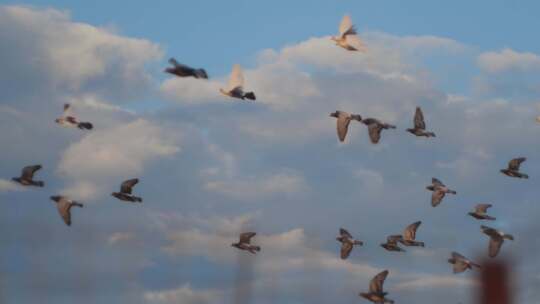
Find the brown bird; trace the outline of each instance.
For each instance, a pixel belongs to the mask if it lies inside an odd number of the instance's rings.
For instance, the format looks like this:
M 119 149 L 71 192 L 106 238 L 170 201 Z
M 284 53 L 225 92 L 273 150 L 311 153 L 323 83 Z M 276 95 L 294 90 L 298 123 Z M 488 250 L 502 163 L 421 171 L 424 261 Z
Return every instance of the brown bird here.
M 348 131 L 348 127 L 351 121 L 352 120 L 356 120 L 360 122 L 362 121 L 362 117 L 360 115 L 356 114 L 352 114 L 342 111 L 336 111 L 332 113 L 331 112 L 330 117 L 334 117 L 337 118 L 337 134 L 340 141 L 342 143 L 345 139 L 346 135 Z
M 381 135 L 381 131 L 384 129 L 394 129 L 397 127 L 396 126 L 385 123 L 383 123 L 380 121 L 374 118 L 367 118 L 362 120 L 363 125 L 364 124 L 368 127 L 368 131 L 370 139 L 373 144 L 377 144 L 379 142 Z
M 345 15 L 342 20 L 339 27 L 339 36 L 331 37 L 331 39 L 339 46 L 349 51 L 360 51 L 365 52 L 366 48 L 363 43 L 357 35 L 357 32 L 355 28 L 349 15 Z
M 341 259 L 347 259 L 353 249 L 354 246 L 357 245 L 362 246 L 364 242 L 354 239 L 352 236 L 346 229 L 342 228 L 341 227 L 339 233 L 341 234 L 335 239 L 338 241 L 342 244 L 341 247 Z
M 452 194 L 457 194 L 457 192 L 446 187 L 441 181 L 436 178 L 432 178 L 432 185 L 426 187 L 426 189 L 433 192 L 432 196 L 431 201 L 432 206 L 435 207 L 439 205 L 447 193 Z
M 360 293 L 359 295 L 364 298 L 374 303 L 379 304 L 389 303 L 392 304 L 394 303 L 394 301 L 385 297 L 388 293 L 383 291 L 383 285 L 385 280 L 389 273 L 387 269 L 378 274 L 371 280 L 368 293 Z
M 111 195 L 119 199 L 119 200 L 133 202 L 138 202 L 142 203 L 142 199 L 143 198 L 132 195 L 132 188 L 140 181 L 137 178 L 131 179 L 125 181 L 121 184 L 120 191 L 121 192 L 113 192 Z
M 172 65 L 173 65 L 173 67 L 169 67 L 165 69 L 165 72 L 171 74 L 175 75 L 179 77 L 192 77 L 197 78 L 208 79 L 208 75 L 204 69 L 196 69 L 180 63 L 175 60 L 177 59 L 171 58 L 170 58 L 168 62 Z
M 225 95 L 234 98 L 242 99 L 243 100 L 247 99 L 252 100 L 256 100 L 256 95 L 252 92 L 244 92 L 243 89 L 244 83 L 244 79 L 242 71 L 240 65 L 234 64 L 232 72 L 229 81 L 227 89 L 220 89 L 220 92 Z
M 255 254 L 259 251 L 261 250 L 260 246 L 251 245 L 250 241 L 252 237 L 253 237 L 257 234 L 254 232 L 244 232 L 246 233 L 241 233 L 239 238 L 239 242 L 231 244 L 232 247 L 235 247 L 241 250 L 249 251 L 250 253 Z
M 513 236 L 509 234 L 506 234 L 503 232 L 490 227 L 484 226 L 482 224 L 481 228 L 483 233 L 489 236 L 490 237 L 489 248 L 489 256 L 493 258 L 494 257 L 496 257 L 499 252 L 501 247 L 504 242 L 505 239 L 511 240 L 515 240 Z
M 416 232 L 416 231 L 421 224 L 423 222 L 419 221 L 418 221 L 411 224 L 406 227 L 403 233 L 403 235 L 400 235 L 398 239 L 399 242 L 406 246 L 417 246 L 424 247 L 424 242 L 417 241 L 415 240 Z
M 447 260 L 451 264 L 453 264 L 453 272 L 457 274 L 457 273 L 461 273 L 468 269 L 472 269 L 473 266 L 477 268 L 481 268 L 481 266 L 471 261 L 460 254 L 456 252 L 451 252 L 451 258 Z
M 64 104 L 64 110 L 63 115 L 59 118 L 56 119 L 55 122 L 62 126 L 67 127 L 76 127 L 82 130 L 86 129 L 87 130 L 91 130 L 93 127 L 92 123 L 88 122 L 79 122 L 75 116 L 71 113 L 71 107 L 69 103 L 65 103 L 67 104 Z
M 60 215 L 67 226 L 71 226 L 71 208 L 74 206 L 82 208 L 83 204 L 71 200 L 66 197 L 62 196 L 51 196 L 50 199 L 56 202 L 57 208 Z
M 33 177 L 36 171 L 40 170 L 43 167 L 40 165 L 34 165 L 30 166 L 27 166 L 22 169 L 21 176 L 19 177 L 13 177 L 12 180 L 24 186 L 32 186 L 43 187 L 45 182 L 41 181 L 35 181 L 34 182 Z
M 435 137 L 435 133 L 426 131 L 426 126 L 421 108 L 416 106 L 416 110 L 413 122 L 414 122 L 414 128 L 410 128 L 406 130 L 409 132 L 417 136 L 431 137 Z
M 403 249 L 396 243 L 403 237 L 400 235 L 391 235 L 387 237 L 387 242 L 381 244 L 379 245 L 388 251 L 404 252 L 407 251 Z
M 493 206 L 490 204 L 478 204 L 475 206 L 475 210 L 473 212 L 469 212 L 468 214 L 473 217 L 480 220 L 496 220 L 496 218 L 491 216 L 487 215 L 487 209 Z
M 522 163 L 527 160 L 526 159 L 525 157 L 518 157 L 520 158 L 515 158 L 511 160 L 508 164 L 508 166 L 506 169 L 502 169 L 499 171 L 506 175 L 511 177 L 528 179 L 529 177 L 528 175 L 523 173 L 519 172 L 521 163 Z

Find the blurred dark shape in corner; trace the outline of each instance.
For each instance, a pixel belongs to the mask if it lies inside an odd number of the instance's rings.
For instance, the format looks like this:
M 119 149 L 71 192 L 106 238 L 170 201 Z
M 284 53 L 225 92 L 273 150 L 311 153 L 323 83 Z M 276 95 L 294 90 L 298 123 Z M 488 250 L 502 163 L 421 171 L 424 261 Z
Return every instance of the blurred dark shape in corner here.
M 498 260 L 488 259 L 482 265 L 482 270 L 480 273 L 480 282 L 478 294 L 478 304 L 511 304 L 513 299 L 511 278 L 512 278 L 510 262 L 506 259 L 496 259 Z

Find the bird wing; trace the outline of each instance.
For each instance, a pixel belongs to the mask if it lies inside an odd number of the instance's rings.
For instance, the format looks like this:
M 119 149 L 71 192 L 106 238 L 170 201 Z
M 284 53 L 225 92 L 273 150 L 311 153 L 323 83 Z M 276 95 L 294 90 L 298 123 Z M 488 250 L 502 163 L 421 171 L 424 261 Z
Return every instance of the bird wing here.
M 350 242 L 343 242 L 341 248 L 341 259 L 347 259 L 351 252 L 353 248 L 353 244 Z
M 414 118 L 414 126 L 416 129 L 420 129 L 425 130 L 426 127 L 425 124 L 423 113 L 420 107 L 417 107 L 416 110 Z
M 340 228 L 340 235 L 351 239 L 353 238 L 351 234 L 345 229 L 344 228 Z
M 170 58 L 168 61 L 170 64 L 176 67 L 181 67 L 182 65 L 174 58 Z
M 459 260 L 467 260 L 464 256 L 456 252 L 452 252 L 451 254 L 454 259 Z
M 390 244 L 397 244 L 397 241 L 401 239 L 403 237 L 400 235 L 391 235 L 387 237 L 387 243 Z
M 386 278 L 388 274 L 388 270 L 385 270 L 378 274 L 371 280 L 369 290 L 371 293 L 375 293 L 380 294 L 383 292 L 383 285 Z
M 356 29 L 355 31 L 354 26 L 351 19 L 349 15 L 345 15 L 342 19 L 342 20 L 339 27 L 339 32 L 341 37 L 345 37 L 347 35 L 352 35 L 356 34 Z
M 478 213 L 483 214 L 487 212 L 487 209 L 491 207 L 493 205 L 489 204 L 477 204 L 475 208 L 475 211 Z
M 527 159 L 524 157 L 518 157 L 520 158 L 515 158 L 511 160 L 508 164 L 508 169 L 511 170 L 519 171 L 519 170 L 521 163 L 525 161 Z
M 364 42 L 356 35 L 347 35 L 345 37 L 347 44 L 351 46 L 360 51 L 366 51 L 367 49 Z
M 27 166 L 22 169 L 21 178 L 27 180 L 32 180 L 34 173 L 38 170 L 42 168 L 42 166 L 40 165 L 34 165 L 32 166 Z
M 432 184 L 435 186 L 445 187 L 445 185 L 438 179 L 433 177 L 432 180 Z
M 435 207 L 439 205 L 444 197 L 445 197 L 445 192 L 440 190 L 437 190 L 437 189 L 433 191 L 431 201 L 432 206 Z
M 372 143 L 376 144 L 379 142 L 382 128 L 379 124 L 375 123 L 373 123 L 368 125 L 368 132 Z
M 137 178 L 133 178 L 135 179 L 130 179 L 123 182 L 121 185 L 120 191 L 123 193 L 127 194 L 131 194 L 132 192 L 132 187 L 136 185 L 139 181 Z
M 489 256 L 491 257 L 496 257 L 504 241 L 501 237 L 490 237 L 489 248 Z
M 457 259 L 455 263 L 453 265 L 453 272 L 456 273 L 460 273 L 464 271 L 468 268 L 468 264 L 466 261 L 459 259 Z
M 240 243 L 243 243 L 250 244 L 250 239 L 257 234 L 254 232 L 245 232 L 240 234 Z
M 404 231 L 403 236 L 405 240 L 411 240 L 409 241 L 415 240 L 416 231 L 421 224 L 421 221 L 417 221 L 417 222 L 411 224 L 406 227 Z
M 59 213 L 66 225 L 70 226 L 71 224 L 71 212 L 70 214 L 71 201 L 65 197 L 61 197 L 57 203 L 57 208 Z
M 244 84 L 244 79 L 243 75 L 242 70 L 239 64 L 235 64 L 233 67 L 231 75 L 229 81 L 228 85 L 228 89 L 231 91 L 239 87 L 242 88 Z
M 347 113 L 340 112 L 337 119 L 337 132 L 339 140 L 342 142 L 345 140 L 346 135 L 348 131 L 348 127 L 350 123 L 350 115 Z
M 71 104 L 67 103 L 65 103 L 63 107 L 63 112 L 62 116 L 65 117 L 72 117 L 74 116 Z

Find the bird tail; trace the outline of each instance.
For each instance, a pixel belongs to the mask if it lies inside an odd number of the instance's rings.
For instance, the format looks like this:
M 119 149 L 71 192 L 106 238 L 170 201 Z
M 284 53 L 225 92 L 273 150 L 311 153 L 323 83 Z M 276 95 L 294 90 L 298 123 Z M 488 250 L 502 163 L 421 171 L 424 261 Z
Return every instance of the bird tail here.
M 261 247 L 259 246 L 253 246 L 252 249 L 256 251 L 260 251 L 261 249 Z
M 194 72 L 196 78 L 199 78 L 208 79 L 208 76 L 205 70 L 203 69 L 196 69 Z
M 75 202 L 74 203 L 73 201 L 72 206 L 76 206 L 82 208 L 85 206 L 81 203 Z
M 244 97 L 251 100 L 256 100 L 256 96 L 255 96 L 254 92 L 248 92 L 244 94 Z
M 91 123 L 87 122 L 82 122 L 78 124 L 78 128 L 81 129 L 85 129 L 90 130 L 94 127 L 93 126 Z
M 32 185 L 39 187 L 44 187 L 44 182 L 42 181 L 33 181 Z
M 521 174 L 521 178 L 527 179 L 530 177 L 526 174 Z
M 451 194 L 455 194 L 453 195 L 457 194 L 457 192 L 453 190 L 449 190 L 448 193 Z
M 362 119 L 361 115 L 356 114 L 352 114 L 354 115 L 351 115 L 351 119 L 354 120 L 356 120 L 360 122 L 362 121 Z
M 417 242 L 418 246 L 423 247 L 425 247 L 425 243 L 423 242 Z
M 502 237 L 505 239 L 512 240 L 513 242 L 514 238 L 512 235 L 506 234 Z
M 435 133 L 433 132 L 427 132 L 426 135 L 428 137 L 436 137 Z
M 396 126 L 394 125 L 388 124 L 386 124 L 384 125 L 385 129 L 396 129 Z
M 357 245 L 362 246 L 363 244 L 363 242 L 358 240 L 356 240 L 352 243 L 355 245 Z
M 138 202 L 142 203 L 142 201 L 143 201 L 141 197 L 133 197 L 135 202 Z

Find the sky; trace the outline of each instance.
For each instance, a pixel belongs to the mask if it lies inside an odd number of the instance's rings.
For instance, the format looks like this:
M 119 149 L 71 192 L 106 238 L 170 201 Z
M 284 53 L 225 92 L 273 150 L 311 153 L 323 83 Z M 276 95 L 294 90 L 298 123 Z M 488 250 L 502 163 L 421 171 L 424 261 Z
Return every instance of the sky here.
M 535 216 L 540 214 L 536 176 L 540 169 L 538 158 L 540 126 L 534 119 L 540 114 L 540 42 L 530 36 L 539 25 L 537 2 L 486 1 L 441 3 L 415 1 L 402 4 L 378 1 L 175 1 L 137 2 L 13 1 L 0 3 L 0 140 L 0 285 L 1 303 L 254 303 L 365 303 L 357 294 L 367 290 L 370 278 L 386 268 L 390 271 L 385 287 L 396 303 L 473 303 L 477 271 L 454 274 L 447 260 L 453 250 L 482 263 L 487 257 L 488 239 L 479 229 L 483 223 L 513 235 L 516 240 L 504 242 L 499 258 L 513 263 L 516 303 L 535 304 L 540 297 L 539 226 Z M 380 144 L 370 144 L 365 126 L 352 121 L 345 143 L 337 141 L 335 120 L 329 114 L 340 109 L 397 125 L 397 130 L 384 130 Z M 427 244 L 425 248 L 408 248 L 406 253 L 385 252 L 378 244 L 416 220 L 422 221 L 416 237 Z M 350 15 L 369 51 L 365 53 L 346 52 L 331 41 L 344 14 Z M 219 94 L 234 64 L 243 66 L 246 90 L 255 92 L 257 100 L 251 103 L 236 101 Z M 169 57 L 209 72 L 210 80 L 182 79 L 163 73 Z M 60 193 L 84 204 L 84 208 L 73 210 L 73 225 L 66 227 L 49 197 Z M 63 128 L 54 123 L 65 103 L 70 103 L 76 116 L 95 125 L 91 131 Z M 145 201 L 139 206 L 121 202 L 110 196 L 124 180 L 136 177 L 141 180 L 133 191 Z M 45 181 L 45 188 L 25 188 L 10 181 L 26 165 L 43 164 L 35 178 Z M 346 228 L 365 245 L 354 249 L 348 260 L 339 259 L 339 244 L 335 239 L 340 227 Z M 435 208 L 430 205 L 430 193 L 425 188 L 435 176 L 456 191 Z M 417 105 L 423 109 L 428 129 L 438 134 L 436 138 L 417 138 L 408 133 Z M 263 249 L 256 257 L 231 247 L 241 231 L 258 231 L 253 241 Z M 499 173 L 511 158 L 528 157 L 521 169 L 531 177 L 527 180 L 512 179 Z M 498 220 L 482 223 L 466 215 L 478 203 L 493 203 L 490 213 Z

